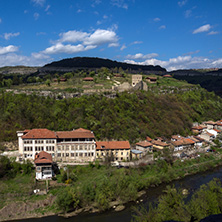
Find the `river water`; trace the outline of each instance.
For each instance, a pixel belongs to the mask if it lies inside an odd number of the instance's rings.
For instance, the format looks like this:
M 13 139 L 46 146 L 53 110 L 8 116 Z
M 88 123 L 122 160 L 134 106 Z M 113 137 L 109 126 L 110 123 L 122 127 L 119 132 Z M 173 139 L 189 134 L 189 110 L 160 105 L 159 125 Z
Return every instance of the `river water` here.
M 203 184 L 206 184 L 214 178 L 218 178 L 222 181 L 222 167 L 218 167 L 218 168 L 194 175 L 188 176 L 182 179 L 172 182 L 168 184 L 163 184 L 159 186 L 154 188 L 150 188 L 147 192 L 147 194 L 142 197 L 143 201 L 138 204 L 134 202 L 127 204 L 126 209 L 120 212 L 116 212 L 112 210 L 104 213 L 88 214 L 87 213 L 70 218 L 67 219 L 62 217 L 54 216 L 47 217 L 34 219 L 27 219 L 21 221 L 28 222 L 114 222 L 112 221 L 119 222 L 130 222 L 132 218 L 133 212 L 132 208 L 139 205 L 143 205 L 148 206 L 150 202 L 157 200 L 158 196 L 162 194 L 165 189 L 167 185 L 173 185 L 177 188 L 188 189 L 190 194 L 191 194 L 196 190 Z

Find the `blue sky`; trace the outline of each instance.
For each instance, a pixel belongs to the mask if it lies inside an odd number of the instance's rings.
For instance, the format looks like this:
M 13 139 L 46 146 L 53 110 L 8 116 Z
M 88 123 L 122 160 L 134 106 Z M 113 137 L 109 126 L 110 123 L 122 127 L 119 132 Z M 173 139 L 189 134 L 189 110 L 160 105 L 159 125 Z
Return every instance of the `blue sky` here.
M 52 61 L 79 56 L 85 56 L 106 58 L 118 61 L 148 65 L 160 65 L 168 70 L 195 68 L 222 68 L 222 0 L 0 0 L 0 66 L 17 65 L 40 66 Z

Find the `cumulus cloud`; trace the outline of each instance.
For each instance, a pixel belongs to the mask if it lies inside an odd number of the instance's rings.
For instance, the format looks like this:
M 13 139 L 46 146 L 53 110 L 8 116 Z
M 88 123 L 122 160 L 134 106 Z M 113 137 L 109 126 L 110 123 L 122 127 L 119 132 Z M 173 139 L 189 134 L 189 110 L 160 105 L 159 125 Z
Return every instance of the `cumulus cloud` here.
M 0 55 L 4 55 L 9 53 L 18 51 L 18 47 L 13 45 L 8 45 L 10 46 L 2 47 L 0 45 Z
M 188 56 L 179 56 L 175 58 L 170 58 L 170 59 L 166 61 L 160 60 L 154 58 L 148 59 L 142 62 L 137 62 L 133 60 L 126 60 L 123 62 L 131 63 L 131 64 L 150 65 L 159 65 L 165 68 L 169 71 L 180 69 L 189 69 L 208 68 L 222 68 L 222 58 L 215 59 L 211 59 L 203 57 L 193 57 L 190 55 Z
M 27 56 L 19 55 L 15 53 L 11 53 L 4 55 L 0 55 L 0 67 L 5 66 L 23 65 L 26 66 L 42 66 L 47 63 L 51 61 L 53 60 L 48 56 L 44 55 L 38 55 L 38 53 L 32 53 L 32 55 L 31 56 Z
M 211 28 L 210 24 L 205 24 L 207 25 L 204 25 L 194 30 L 193 33 L 194 34 L 205 32 L 208 32 Z
M 112 30 L 110 30 L 98 29 L 91 33 L 73 30 L 59 34 L 60 38 L 58 40 L 54 41 L 52 46 L 47 48 L 46 49 L 42 51 L 42 53 L 49 54 L 53 54 L 66 53 L 70 54 L 74 53 L 78 53 L 84 51 L 90 50 L 98 47 L 102 45 L 108 45 L 108 47 L 115 47 L 119 46 L 118 39 L 118 37 L 114 31 Z
M 8 40 L 13 37 L 19 36 L 20 34 L 20 32 L 16 32 L 18 33 L 4 33 L 4 39 Z
M 158 56 L 158 54 L 157 53 L 153 53 L 147 54 L 145 55 L 141 53 L 138 53 L 134 55 L 130 55 L 130 54 L 125 57 L 128 59 L 139 60 L 146 59 L 150 59 Z

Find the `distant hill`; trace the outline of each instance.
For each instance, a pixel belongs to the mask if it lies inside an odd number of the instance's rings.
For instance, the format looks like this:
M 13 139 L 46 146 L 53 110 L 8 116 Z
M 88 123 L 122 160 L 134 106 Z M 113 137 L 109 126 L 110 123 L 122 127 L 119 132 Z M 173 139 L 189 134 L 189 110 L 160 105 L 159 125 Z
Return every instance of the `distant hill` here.
M 179 80 L 185 80 L 189 83 L 194 84 L 198 84 L 209 91 L 213 91 L 218 95 L 222 97 L 222 69 L 214 70 L 207 70 L 201 69 L 203 70 L 178 70 L 170 72 L 173 76 L 175 78 Z
M 8 74 L 12 75 L 10 74 L 13 74 L 27 75 L 37 72 L 39 67 L 35 67 L 21 66 L 6 66 L 4 67 L 0 67 L 0 74 L 6 75 Z
M 103 67 L 106 67 L 110 69 L 119 68 L 121 67 L 123 70 L 127 70 L 132 73 L 141 71 L 144 73 L 154 73 L 158 74 L 165 73 L 166 69 L 159 66 L 145 65 L 137 65 L 119 62 L 106 59 L 91 57 L 77 57 L 73 58 L 65 59 L 47 64 L 43 67 L 39 69 L 40 72 L 57 71 L 62 71 L 66 72 L 69 71 L 73 71 L 77 69 L 95 69 Z

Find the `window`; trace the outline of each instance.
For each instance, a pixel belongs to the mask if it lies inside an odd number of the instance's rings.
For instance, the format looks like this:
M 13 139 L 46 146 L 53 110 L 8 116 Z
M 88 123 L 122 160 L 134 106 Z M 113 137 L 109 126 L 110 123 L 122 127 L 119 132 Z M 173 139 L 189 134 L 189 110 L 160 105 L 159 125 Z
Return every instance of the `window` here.
M 91 153 L 91 156 L 94 156 L 94 153 Z
M 87 145 L 85 145 L 85 150 L 87 150 Z
M 87 153 L 85 153 L 85 158 L 87 155 Z
M 123 155 L 123 152 L 121 152 L 121 155 Z
M 61 157 L 61 153 L 58 153 L 57 156 L 60 157 Z
M 81 146 L 80 144 L 79 149 L 82 150 L 82 145 Z
M 74 157 L 74 153 L 71 153 L 71 157 Z
M 79 156 L 82 157 L 84 155 L 81 153 L 79 153 Z
M 69 146 L 66 146 L 66 150 L 69 150 Z
M 66 157 L 69 157 L 69 153 L 66 153 Z

